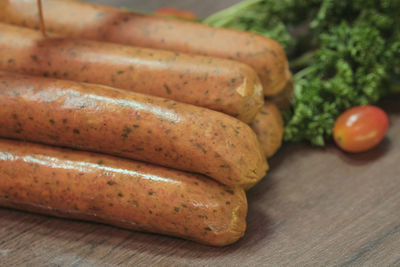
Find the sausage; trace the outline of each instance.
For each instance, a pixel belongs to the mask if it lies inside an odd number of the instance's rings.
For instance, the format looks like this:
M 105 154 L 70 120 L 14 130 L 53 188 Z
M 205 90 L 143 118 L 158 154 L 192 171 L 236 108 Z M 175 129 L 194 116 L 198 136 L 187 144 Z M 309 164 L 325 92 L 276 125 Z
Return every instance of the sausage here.
M 283 48 L 275 41 L 263 36 L 236 30 L 210 27 L 199 23 L 170 19 L 165 17 L 144 15 L 102 5 L 68 0 L 43 0 L 43 9 L 47 30 L 67 36 L 112 42 L 136 46 L 176 51 L 193 54 L 233 59 L 250 65 L 258 74 L 264 88 L 264 95 L 269 96 L 278 94 L 284 87 L 290 77 L 288 62 Z M 0 2 L 0 21 L 23 26 L 39 29 L 39 21 L 37 13 L 36 0 L 9 0 Z
M 0 41 L 0 70 L 18 72 L 33 75 L 40 75 L 63 79 L 101 84 L 146 94 L 172 99 L 178 101 L 208 108 L 226 113 L 248 123 L 253 119 L 263 103 L 262 86 L 255 71 L 246 65 L 235 61 L 208 57 L 187 55 L 174 52 L 139 48 L 115 44 L 81 40 L 71 40 L 58 38 L 50 39 L 42 37 L 41 32 L 0 23 L 1 36 Z
M 262 108 L 253 121 L 250 125 L 253 130 L 256 134 L 260 143 L 262 149 L 267 157 L 271 157 L 278 150 L 281 145 L 284 131 L 284 124 L 282 116 L 279 110 L 275 104 L 267 101 Z
M 271 97 L 267 98 L 266 100 L 273 103 L 277 106 L 279 110 L 284 111 L 290 109 L 293 96 L 294 92 L 293 83 L 293 78 L 291 77 L 288 82 L 286 86 L 284 88 L 278 95 Z
M 17 139 L 104 153 L 152 163 L 172 168 L 200 173 L 211 177 L 224 184 L 233 185 L 241 185 L 247 188 L 253 185 L 263 177 L 268 166 L 256 137 L 248 125 L 228 115 L 207 109 L 165 99 L 99 85 L 80 83 L 69 81 L 0 72 L 0 137 Z
M 13 208 L 61 217 L 100 222 L 128 229 L 157 233 L 185 238 L 209 245 L 220 246 L 231 244 L 243 236 L 246 226 L 247 200 L 242 188 L 225 186 L 200 175 L 192 174 L 148 164 L 103 155 L 57 148 L 41 145 L 0 139 L 0 206 Z

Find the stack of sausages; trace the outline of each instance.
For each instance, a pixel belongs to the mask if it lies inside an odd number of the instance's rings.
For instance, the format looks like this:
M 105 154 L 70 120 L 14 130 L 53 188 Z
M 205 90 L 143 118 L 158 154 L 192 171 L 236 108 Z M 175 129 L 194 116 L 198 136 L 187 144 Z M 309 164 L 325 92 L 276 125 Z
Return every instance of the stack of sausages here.
M 10 0 L 0 2 L 0 138 L 0 170 L 0 206 L 8 207 L 57 216 L 101 222 L 131 229 L 176 236 L 215 246 L 228 245 L 238 240 L 245 233 L 247 206 L 245 192 L 265 176 L 268 166 L 266 158 L 274 154 L 282 142 L 283 124 L 279 110 L 273 101 L 283 106 L 292 88 L 291 78 L 286 57 L 280 45 L 274 41 L 254 34 L 226 29 L 219 29 L 195 23 L 133 13 L 106 6 L 69 0 L 52 0 L 42 1 L 48 37 L 43 37 L 39 31 L 39 19 L 35 0 Z M 264 96 L 272 99 L 264 104 Z

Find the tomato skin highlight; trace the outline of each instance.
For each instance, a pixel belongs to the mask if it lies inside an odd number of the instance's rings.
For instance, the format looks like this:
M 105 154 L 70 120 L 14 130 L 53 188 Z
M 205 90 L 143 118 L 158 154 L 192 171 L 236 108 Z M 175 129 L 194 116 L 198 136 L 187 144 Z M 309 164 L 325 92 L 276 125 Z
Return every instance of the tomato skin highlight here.
M 333 130 L 333 136 L 336 143 L 340 148 L 348 152 L 352 152 L 354 153 L 366 151 L 374 147 L 380 143 L 384 137 L 389 126 L 389 122 L 388 117 L 384 111 L 377 107 L 369 105 L 359 106 L 351 108 L 340 115 L 336 120 Z

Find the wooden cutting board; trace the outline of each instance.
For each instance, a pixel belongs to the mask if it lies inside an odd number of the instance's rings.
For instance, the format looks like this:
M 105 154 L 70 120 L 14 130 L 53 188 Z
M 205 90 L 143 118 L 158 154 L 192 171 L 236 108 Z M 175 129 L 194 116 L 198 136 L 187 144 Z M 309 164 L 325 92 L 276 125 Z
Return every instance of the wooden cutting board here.
M 0 209 L 0 266 L 146 266 L 150 265 L 173 266 L 187 265 L 196 266 L 289 266 L 362 265 L 375 266 L 400 265 L 400 95 L 382 101 L 381 106 L 389 113 L 391 125 L 386 139 L 374 150 L 356 155 L 346 154 L 331 144 L 324 148 L 314 148 L 306 144 L 287 144 L 270 160 L 271 170 L 266 178 L 248 193 L 249 210 L 247 234 L 238 243 L 224 248 L 214 248 L 175 238 L 129 231 L 98 224 L 54 218 L 6 209 Z M 172 5 L 197 11 L 203 16 L 239 1 L 235 0 L 205 1 L 186 0 L 164 1 L 104 0 L 100 2 L 142 10 L 150 10 L 165 5 Z

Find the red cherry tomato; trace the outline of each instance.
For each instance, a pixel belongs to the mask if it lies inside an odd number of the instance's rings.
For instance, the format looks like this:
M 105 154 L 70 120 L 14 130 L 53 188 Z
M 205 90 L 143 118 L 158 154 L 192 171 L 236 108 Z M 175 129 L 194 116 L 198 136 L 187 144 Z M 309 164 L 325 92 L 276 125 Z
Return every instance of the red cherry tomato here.
M 388 118 L 385 112 L 378 107 L 366 105 L 367 106 L 360 106 L 354 107 L 346 111 L 339 116 L 336 121 L 333 130 L 333 136 L 336 144 L 344 150 L 350 152 L 360 152 L 368 150 L 374 147 L 382 141 L 387 131 L 389 124 Z
M 196 20 L 197 18 L 196 14 L 190 11 L 179 9 L 174 8 L 170 7 L 162 7 L 164 8 L 160 8 L 155 11 L 155 14 L 160 15 L 167 16 L 184 19 L 187 20 Z

